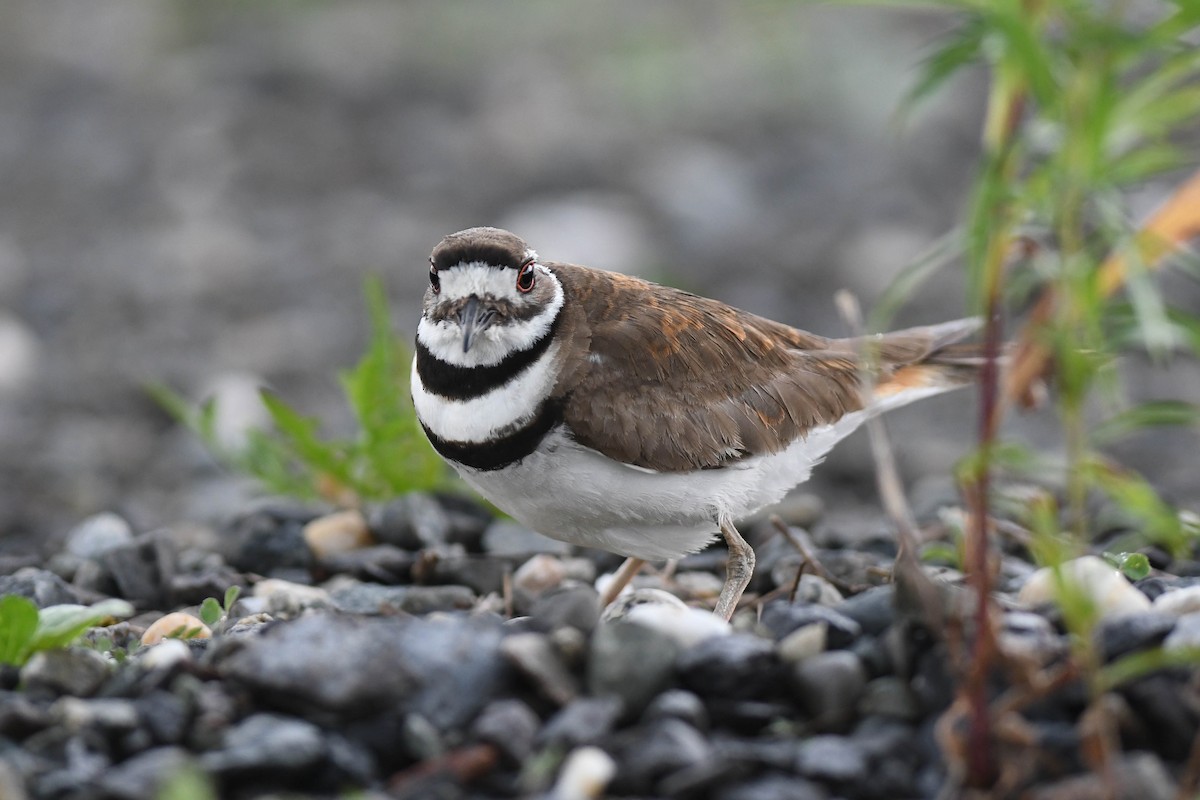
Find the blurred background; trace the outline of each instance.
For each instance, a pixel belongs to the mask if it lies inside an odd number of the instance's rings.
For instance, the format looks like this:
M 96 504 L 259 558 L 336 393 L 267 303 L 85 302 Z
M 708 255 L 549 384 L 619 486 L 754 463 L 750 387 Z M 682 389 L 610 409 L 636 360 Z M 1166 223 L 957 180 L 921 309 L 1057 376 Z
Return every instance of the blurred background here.
M 927 47 L 953 23 L 940 13 L 704 0 L 591 4 L 363 0 L 226 2 L 181 0 L 3 0 L 0 28 L 0 552 L 43 545 L 92 512 L 115 509 L 141 530 L 183 519 L 219 519 L 246 499 L 247 485 L 216 468 L 198 445 L 147 397 L 145 384 L 160 381 L 195 399 L 216 390 L 236 413 L 247 388 L 260 381 L 338 434 L 350 426 L 335 374 L 358 359 L 367 335 L 361 284 L 368 273 L 384 276 L 399 332 L 414 331 L 431 248 L 446 233 L 472 225 L 499 225 L 523 235 L 546 259 L 571 260 L 668 282 L 819 333 L 844 334 L 831 295 L 848 287 L 869 307 L 900 269 L 956 225 L 973 175 L 986 75 L 963 78 L 903 121 L 895 113 Z M 974 437 L 972 397 L 962 392 L 895 414 L 891 424 L 906 480 L 946 475 Z M 866 440 L 859 435 L 834 456 L 810 486 L 834 504 L 875 508 Z M 896 325 L 941 321 L 964 314 L 963 284 L 953 267 L 904 309 Z M 1200 395 L 1192 367 L 1173 378 Z M 1159 455 L 1149 460 L 1167 477 L 1178 464 Z M 1150 206 L 1168 187 L 1147 187 L 1143 205 Z M 1016 423 L 1039 432 L 1050 423 L 1036 418 Z

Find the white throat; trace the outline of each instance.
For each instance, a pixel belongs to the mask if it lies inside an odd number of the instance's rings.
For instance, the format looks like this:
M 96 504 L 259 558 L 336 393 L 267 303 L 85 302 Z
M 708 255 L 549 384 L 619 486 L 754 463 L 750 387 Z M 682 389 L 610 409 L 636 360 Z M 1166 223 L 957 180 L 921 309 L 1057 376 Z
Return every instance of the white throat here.
M 560 282 L 550 270 L 540 264 L 535 266 L 538 280 L 549 281 L 555 289 L 551 301 L 535 316 L 526 320 L 493 325 L 477 335 L 469 351 L 464 354 L 462 346 L 462 326 L 455 320 L 444 320 L 434 323 L 423 316 L 418 325 L 417 338 L 437 359 L 453 365 L 465 367 L 490 366 L 498 363 L 511 353 L 529 348 L 547 332 L 563 306 L 564 294 Z M 491 268 L 481 263 L 471 262 L 440 271 L 441 295 L 448 300 L 484 295 L 516 301 L 522 297 L 515 286 L 515 270 Z

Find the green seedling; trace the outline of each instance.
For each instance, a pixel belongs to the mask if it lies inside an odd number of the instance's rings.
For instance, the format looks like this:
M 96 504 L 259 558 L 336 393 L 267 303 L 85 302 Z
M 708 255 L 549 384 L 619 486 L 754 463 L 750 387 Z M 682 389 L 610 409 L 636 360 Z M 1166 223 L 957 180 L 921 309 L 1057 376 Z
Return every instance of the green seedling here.
M 23 665 L 37 652 L 67 647 L 90 628 L 130 616 L 135 612 L 131 604 L 123 600 L 111 599 L 89 606 L 69 604 L 49 606 L 40 610 L 27 598 L 16 595 L 0 596 L 0 664 Z

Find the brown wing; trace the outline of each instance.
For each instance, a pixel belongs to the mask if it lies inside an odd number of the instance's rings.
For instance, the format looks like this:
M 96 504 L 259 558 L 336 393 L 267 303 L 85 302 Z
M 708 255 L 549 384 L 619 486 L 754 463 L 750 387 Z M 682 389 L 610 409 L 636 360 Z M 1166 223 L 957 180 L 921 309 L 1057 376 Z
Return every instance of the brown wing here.
M 622 275 L 562 265 L 553 265 L 568 295 L 568 307 L 575 312 L 571 329 L 580 357 L 567 367 L 565 384 L 575 387 L 564 399 L 565 420 L 577 441 L 617 460 L 662 472 L 720 467 L 751 455 L 778 451 L 809 429 L 835 420 L 862 405 L 852 347 L 736 310 L 718 302 Z

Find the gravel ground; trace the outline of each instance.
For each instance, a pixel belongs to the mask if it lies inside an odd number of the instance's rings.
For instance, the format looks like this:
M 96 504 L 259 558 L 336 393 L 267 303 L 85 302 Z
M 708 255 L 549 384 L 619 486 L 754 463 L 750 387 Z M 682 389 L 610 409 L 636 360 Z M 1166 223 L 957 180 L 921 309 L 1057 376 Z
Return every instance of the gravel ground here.
M 685 558 L 673 573 L 643 574 L 634 589 L 602 612 L 596 587 L 619 560 L 546 539 L 457 498 L 410 495 L 364 515 L 273 503 L 250 506 L 218 529 L 197 525 L 140 532 L 113 514 L 84 519 L 45 565 L 4 563 L 0 593 L 19 593 L 43 606 L 121 597 L 135 604 L 136 616 L 90 634 L 85 644 L 39 654 L 22 667 L 0 671 L 0 794 L 7 800 L 31 798 L 157 798 L 163 783 L 193 767 L 209 777 L 221 797 L 330 796 L 353 789 L 383 798 L 652 797 L 733 799 L 958 797 L 964 716 L 954 703 L 956 679 L 965 664 L 950 623 L 931 631 L 885 579 L 896 549 L 883 527 L 849 544 L 811 497 L 790 507 L 790 538 L 766 521 L 746 526 L 759 554 L 759 570 L 741 611 L 727 625 L 707 612 L 720 588 L 723 551 Z M 1022 550 L 1013 546 L 1000 557 L 997 627 L 1003 667 L 993 678 L 1002 786 L 992 797 L 1095 798 L 1109 785 L 1123 798 L 1175 798 L 1200 725 L 1200 688 L 1191 669 L 1160 669 L 1090 701 L 1086 675 L 1064 671 L 1071 642 Z M 1076 573 L 1103 611 L 1093 639 L 1099 664 L 1161 645 L 1171 652 L 1200 643 L 1200 566 L 1148 550 L 1157 570 L 1135 586 L 1101 562 L 1076 561 Z M 196 619 L 197 604 L 231 586 L 244 590 L 230 613 L 210 629 Z M 965 608 L 959 575 L 948 567 L 932 567 L 950 620 Z M 188 641 L 162 637 L 183 626 L 201 629 Z
M 653 592 L 601 619 L 595 586 L 617 559 L 569 549 L 492 518 L 467 500 L 411 495 L 365 515 L 305 526 L 330 511 L 256 499 L 146 397 L 145 383 L 164 382 L 194 397 L 217 393 L 235 418 L 254 419 L 245 389 L 266 384 L 340 434 L 351 425 L 333 376 L 359 357 L 366 334 L 360 281 L 372 271 L 386 277 L 399 331 L 414 329 L 428 250 L 447 232 L 482 223 L 514 228 L 546 255 L 661 279 L 815 331 L 840 333 L 831 294 L 848 286 L 869 305 L 901 267 L 955 225 L 975 166 L 984 76 L 969 76 L 903 126 L 893 114 L 925 46 L 950 23 L 940 14 L 709 2 L 616 3 L 599 10 L 540 4 L 333 2 L 234 4 L 130 0 L 7 0 L 0 29 L 0 589 L 49 605 L 125 597 L 139 613 L 106 631 L 124 658 L 75 647 L 0 672 L 0 798 L 154 797 L 158 780 L 194 763 L 232 797 L 297 790 L 333 794 L 352 786 L 403 797 L 614 796 L 709 798 L 931 797 L 954 782 L 953 639 L 924 629 L 884 582 L 895 546 L 874 498 L 866 441 L 848 440 L 822 468 L 785 514 L 835 581 L 798 575 L 799 552 L 768 525 L 751 526 L 760 556 L 752 606 L 726 628 Z M 1098 753 L 1111 752 L 1103 785 L 1140 800 L 1173 796 L 1200 717 L 1193 674 L 1176 668 L 1149 675 L 1092 706 L 1078 678 L 1015 709 L 1004 729 L 1006 785 L 1040 798 L 1099 797 Z M 1157 572 L 1133 590 L 1102 575 L 1118 607 L 1097 633 L 1103 660 L 1157 645 L 1196 645 L 1196 562 L 1150 552 Z M 966 391 L 900 411 L 890 419 L 917 514 L 936 529 L 957 501 L 944 476 L 969 445 L 974 403 Z M 1058 617 L 1013 606 L 1000 622 L 1010 667 L 994 688 L 1021 686 L 1061 664 L 1067 641 Z M 1193 434 L 1154 432 L 1116 452 L 1184 508 L 1198 505 Z M 147 628 L 235 585 L 245 591 L 209 638 L 140 647 Z M 724 565 L 718 548 L 643 583 L 696 607 L 712 601 Z M 1200 373 L 1179 363 L 1163 370 L 1132 356 L 1124 365 L 1130 399 L 1197 396 Z M 896 324 L 936 322 L 962 313 L 962 284 L 951 271 L 912 301 Z M 1053 454 L 1059 436 L 1047 413 L 1013 420 L 1007 433 Z M 1033 568 L 1014 544 L 1000 569 L 1003 596 L 1014 597 Z M 1168 278 L 1167 295 L 1186 308 L 1200 308 L 1198 284 Z M 1170 182 L 1145 186 L 1129 201 L 1136 216 L 1162 198 Z

